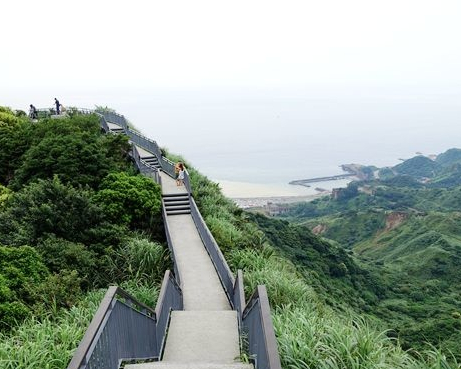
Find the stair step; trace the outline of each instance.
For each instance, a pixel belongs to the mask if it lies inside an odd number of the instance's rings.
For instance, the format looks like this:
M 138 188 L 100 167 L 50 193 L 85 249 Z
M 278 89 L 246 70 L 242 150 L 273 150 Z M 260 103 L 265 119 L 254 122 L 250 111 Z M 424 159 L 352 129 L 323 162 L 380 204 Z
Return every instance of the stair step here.
M 190 204 L 183 204 L 171 203 L 169 204 L 165 204 L 166 211 L 167 210 L 173 210 L 186 209 L 190 209 Z
M 187 197 L 183 197 L 185 198 L 173 199 L 172 199 L 164 201 L 164 202 L 167 206 L 170 205 L 177 205 L 186 204 L 190 204 L 189 198 Z
M 173 214 L 173 212 L 185 212 L 190 213 L 191 211 L 189 207 L 179 207 L 177 208 L 167 208 L 166 211 L 167 215 L 169 214 Z
M 189 195 L 186 193 L 177 193 L 179 194 L 171 195 L 163 195 L 163 199 L 166 201 L 171 201 L 183 199 L 189 199 Z
M 167 201 L 171 199 L 185 197 L 183 198 L 187 198 L 189 197 L 187 193 L 177 193 L 173 194 L 164 194 L 162 195 L 164 199 L 165 200 Z
M 165 206 L 169 206 L 180 205 L 186 205 L 190 206 L 190 201 L 186 200 L 182 200 L 178 201 L 167 201 L 165 202 Z
M 224 364 L 216 363 L 201 363 L 199 362 L 193 363 L 171 362 L 159 361 L 155 362 L 140 364 L 131 364 L 125 365 L 125 369 L 189 369 L 254 369 L 253 365 L 249 364 L 239 363 Z
M 187 214 L 191 214 L 191 211 L 189 210 L 170 210 L 172 211 L 167 211 L 166 214 L 169 215 L 176 215 Z

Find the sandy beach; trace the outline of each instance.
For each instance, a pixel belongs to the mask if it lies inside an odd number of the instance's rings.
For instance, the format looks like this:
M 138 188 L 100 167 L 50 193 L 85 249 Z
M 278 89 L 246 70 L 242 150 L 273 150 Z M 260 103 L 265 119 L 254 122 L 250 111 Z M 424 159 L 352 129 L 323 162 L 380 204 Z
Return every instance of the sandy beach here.
M 273 183 L 255 183 L 221 180 L 215 180 L 220 186 L 224 195 L 234 200 L 241 208 L 259 207 L 267 205 L 268 203 L 283 204 L 307 201 L 310 201 L 321 196 L 330 194 L 333 188 L 341 187 L 345 187 L 350 180 L 341 180 L 316 183 L 309 187 L 279 183 L 281 184 Z M 315 190 L 318 188 L 325 190 L 323 191 Z

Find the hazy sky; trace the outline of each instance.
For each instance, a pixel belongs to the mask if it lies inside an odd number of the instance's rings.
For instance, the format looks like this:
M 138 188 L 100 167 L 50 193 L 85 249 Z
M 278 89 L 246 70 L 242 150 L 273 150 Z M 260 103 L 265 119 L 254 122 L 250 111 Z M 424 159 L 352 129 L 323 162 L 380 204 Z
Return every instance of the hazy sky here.
M 311 121 L 310 130 L 320 124 L 332 131 L 347 125 L 371 131 L 387 124 L 409 121 L 416 125 L 419 117 L 429 125 L 440 124 L 450 130 L 449 136 L 459 134 L 461 107 L 461 0 L 406 0 L 238 1 L 173 1 L 108 1 L 102 0 L 59 1 L 51 0 L 31 1 L 16 0 L 3 2 L 1 7 L 0 104 L 23 109 L 32 103 L 39 107 L 51 107 L 55 96 L 66 106 L 108 105 L 123 113 L 144 131 L 165 145 L 188 155 L 196 148 L 204 151 L 204 142 L 197 138 L 192 146 L 190 139 L 194 133 L 206 134 L 212 131 L 212 144 L 219 147 L 226 139 L 235 139 L 235 132 L 243 128 L 249 128 L 249 142 L 260 134 L 271 141 L 281 138 L 286 128 L 301 134 L 285 138 L 294 142 L 306 136 L 305 129 Z M 385 116 L 391 117 L 393 122 L 385 121 Z

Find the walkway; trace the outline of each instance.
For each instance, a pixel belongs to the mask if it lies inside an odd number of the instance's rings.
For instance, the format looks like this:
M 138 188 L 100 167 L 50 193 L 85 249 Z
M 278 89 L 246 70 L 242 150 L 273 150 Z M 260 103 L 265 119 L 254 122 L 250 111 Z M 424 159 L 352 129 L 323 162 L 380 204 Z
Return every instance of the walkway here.
M 190 214 L 167 215 L 166 221 L 169 228 L 183 295 L 184 311 L 172 311 L 171 319 L 162 361 L 152 363 L 125 365 L 126 369 L 182 368 L 199 369 L 219 368 L 224 369 L 251 369 L 252 365 L 240 363 L 239 336 L 237 314 L 230 306 L 216 271 L 204 246 Z M 176 185 L 176 181 L 163 172 L 161 174 L 163 196 L 187 194 L 185 187 Z M 139 150 L 141 158 L 153 155 L 144 150 Z

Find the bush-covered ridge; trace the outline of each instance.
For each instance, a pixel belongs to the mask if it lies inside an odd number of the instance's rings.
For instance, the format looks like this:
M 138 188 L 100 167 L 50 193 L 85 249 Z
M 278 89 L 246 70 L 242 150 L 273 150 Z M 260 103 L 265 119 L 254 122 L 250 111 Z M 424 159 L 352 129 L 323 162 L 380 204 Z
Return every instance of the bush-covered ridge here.
M 451 368 L 460 367 L 456 363 L 448 364 L 446 359 L 435 349 L 415 358 L 402 350 L 398 344 L 386 337 L 370 323 L 358 317 L 344 301 L 338 301 L 334 308 L 326 304 L 318 286 L 323 277 L 335 278 L 330 272 L 315 276 L 309 265 L 300 268 L 284 256 L 282 247 L 278 251 L 264 228 L 257 224 L 251 216 L 237 207 L 222 195 L 217 184 L 212 183 L 191 168 L 192 182 L 195 197 L 203 215 L 233 269 L 244 268 L 246 295 L 258 284 L 266 284 L 273 310 L 273 317 L 284 368 Z M 161 246 L 150 241 L 159 236 L 151 229 L 139 229 L 139 224 L 151 224 L 149 219 L 155 219 L 154 214 L 148 213 L 142 222 L 132 222 L 133 217 L 116 216 L 117 223 L 109 222 L 110 215 L 117 214 L 120 207 L 116 206 L 105 209 L 94 199 L 107 173 L 95 171 L 101 174 L 100 181 L 76 185 L 73 179 L 66 179 L 66 172 L 54 173 L 42 173 L 42 178 L 27 177 L 28 185 L 16 189 L 3 204 L 0 213 L 10 207 L 18 193 L 28 186 L 53 184 L 65 194 L 86 190 L 86 195 L 79 194 L 89 199 L 107 223 L 102 240 L 95 243 L 95 249 L 105 254 L 96 261 L 102 275 L 96 282 L 80 274 L 80 278 L 89 284 L 80 288 L 89 289 L 110 281 L 118 281 L 137 291 L 137 296 L 150 294 L 159 270 L 165 267 Z M 85 326 L 96 304 L 86 303 L 83 298 L 80 304 L 68 310 L 64 309 L 54 312 L 49 309 L 42 315 L 0 336 L 0 363 L 7 368 L 36 367 L 63 368 L 66 364 L 73 346 L 78 342 L 78 331 L 72 322 L 78 321 L 79 327 Z M 75 265 L 70 257 L 78 250 L 90 248 L 85 242 L 85 232 L 80 232 L 81 242 L 40 231 L 25 229 L 24 239 L 38 234 L 37 241 L 43 243 L 43 249 L 54 251 L 61 248 L 66 251 L 48 266 L 50 275 L 57 276 L 52 270 L 64 262 L 67 270 Z M 2 181 L 3 185 L 13 183 L 15 170 L 22 165 L 21 159 L 17 157 Z M 320 245 L 335 252 L 343 259 L 346 255 L 309 234 L 309 247 Z M 291 230 L 289 226 L 286 231 L 299 242 L 305 241 L 303 235 L 298 233 L 302 228 Z M 320 260 L 334 265 L 327 254 L 318 255 Z M 85 309 L 75 318 L 70 316 L 81 307 Z M 23 143 L 21 158 L 25 153 L 29 144 Z M 0 151 L 0 158 L 5 157 L 10 153 Z M 136 237 L 138 231 L 150 232 Z M 6 137 L 0 129 L 0 141 Z M 49 198 L 56 201 L 60 201 L 61 197 Z M 119 188 L 125 186 L 123 177 Z M 123 158 L 119 151 L 115 157 Z M 281 224 L 271 223 L 275 228 Z M 32 244 L 33 248 L 39 249 L 38 245 Z M 20 229 L 21 224 L 12 224 Z M 5 248 L 19 247 L 6 245 Z M 132 202 L 138 201 L 136 195 Z
M 321 236 L 353 252 L 361 265 L 379 278 L 385 296 L 370 302 L 369 314 L 379 318 L 390 330 L 389 335 L 398 336 L 404 348 L 423 350 L 428 342 L 460 358 L 461 324 L 461 282 L 459 268 L 461 261 L 461 186 L 453 185 L 461 178 L 457 166 L 458 150 L 448 150 L 449 158 L 441 160 L 448 166 L 444 169 L 448 178 L 455 179 L 442 188 L 441 182 L 420 183 L 410 176 L 397 176 L 387 180 L 353 182 L 345 190 L 339 190 L 339 196 L 322 198 L 309 203 L 295 205 L 286 215 L 291 221 L 305 225 L 311 229 L 321 230 Z
M 102 135 L 97 116 L 75 116 L 54 120 L 43 119 L 32 123 L 22 115 L 0 107 L 0 226 L 0 368 L 65 368 L 83 334 L 98 302 L 87 304 L 87 298 L 94 300 L 92 291 L 115 284 L 121 285 L 138 298 L 152 305 L 155 301 L 164 271 L 170 264 L 164 243 L 164 236 L 160 212 L 161 196 L 160 187 L 151 180 L 135 173 L 128 156 L 129 145 L 127 138 L 122 135 Z

